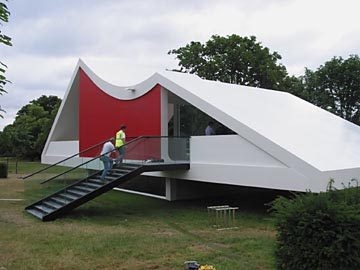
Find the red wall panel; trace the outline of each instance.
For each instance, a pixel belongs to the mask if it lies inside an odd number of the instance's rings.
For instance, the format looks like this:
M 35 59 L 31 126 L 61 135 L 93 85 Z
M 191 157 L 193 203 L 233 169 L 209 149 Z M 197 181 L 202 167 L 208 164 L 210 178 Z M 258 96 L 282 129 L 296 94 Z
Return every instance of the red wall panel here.
M 126 134 L 127 138 L 146 135 L 161 136 L 161 86 L 157 85 L 146 94 L 133 100 L 120 100 L 109 95 L 104 92 L 98 87 L 94 83 L 87 75 L 84 71 L 80 69 L 79 92 L 79 146 L 81 151 L 110 137 L 114 137 L 121 124 L 127 125 Z M 97 154 L 98 150 L 96 152 L 85 156 L 90 156 Z

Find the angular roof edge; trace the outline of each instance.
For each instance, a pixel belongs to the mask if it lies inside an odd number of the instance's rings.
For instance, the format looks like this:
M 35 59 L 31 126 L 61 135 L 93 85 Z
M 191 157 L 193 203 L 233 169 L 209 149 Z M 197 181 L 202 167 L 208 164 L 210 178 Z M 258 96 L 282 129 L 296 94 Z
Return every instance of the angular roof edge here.
M 80 68 L 86 73 L 101 90 L 116 98 L 126 100 L 137 98 L 145 94 L 158 84 L 190 103 L 233 130 L 238 134 L 265 151 L 282 162 L 302 171 L 310 171 L 314 173 L 321 171 L 327 171 L 356 168 L 360 168 L 360 127 L 332 114 L 288 93 L 284 92 L 206 80 L 195 75 L 169 71 L 156 73 L 139 84 L 127 86 L 116 86 L 105 81 L 95 74 L 80 58 L 73 75 L 55 121 L 56 121 Z

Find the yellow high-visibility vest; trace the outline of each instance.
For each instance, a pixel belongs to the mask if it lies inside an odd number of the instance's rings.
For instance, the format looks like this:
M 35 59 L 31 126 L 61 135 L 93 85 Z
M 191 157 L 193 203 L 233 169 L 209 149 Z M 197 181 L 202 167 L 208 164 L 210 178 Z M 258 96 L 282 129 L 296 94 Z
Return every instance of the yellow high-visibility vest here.
M 123 130 L 119 130 L 116 134 L 115 147 L 117 147 L 117 148 L 122 146 L 124 144 L 123 140 L 125 139 L 125 132 Z

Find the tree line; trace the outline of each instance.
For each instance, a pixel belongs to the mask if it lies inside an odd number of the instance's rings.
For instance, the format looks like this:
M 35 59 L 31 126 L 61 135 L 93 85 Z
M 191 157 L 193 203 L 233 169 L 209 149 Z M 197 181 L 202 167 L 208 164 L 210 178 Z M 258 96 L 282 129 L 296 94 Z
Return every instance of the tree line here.
M 305 74 L 297 77 L 289 75 L 285 66 L 280 63 L 281 55 L 277 52 L 271 52 L 269 48 L 263 46 L 254 36 L 242 37 L 234 34 L 225 37 L 214 35 L 206 42 L 202 43 L 193 41 L 183 47 L 169 51 L 168 54 L 174 55 L 179 62 L 179 68 L 175 71 L 193 73 L 205 79 L 289 92 L 316 105 L 356 124 L 360 124 L 360 60 L 358 55 L 351 55 L 346 59 L 339 57 L 334 57 L 322 65 L 315 71 L 305 68 Z M 0 134 L 0 156 L 9 155 L 32 159 L 38 159 L 40 156 L 60 104 L 62 100 L 54 96 L 43 96 L 20 108 L 13 124 L 6 126 Z M 198 123 L 209 117 L 189 105 L 180 117 L 184 118 L 184 128 L 188 130 L 189 134 L 196 135 L 203 134 L 203 126 Z M 225 133 L 230 131 L 223 127 Z M 194 119 L 189 122 L 185 119 Z
M 42 95 L 39 99 L 33 100 L 28 104 L 24 106 L 18 111 L 14 121 L 12 124 L 6 126 L 0 134 L 0 156 L 13 156 L 26 159 L 35 160 L 40 159 L 42 151 L 59 107 L 61 103 L 61 99 L 55 96 L 48 96 Z

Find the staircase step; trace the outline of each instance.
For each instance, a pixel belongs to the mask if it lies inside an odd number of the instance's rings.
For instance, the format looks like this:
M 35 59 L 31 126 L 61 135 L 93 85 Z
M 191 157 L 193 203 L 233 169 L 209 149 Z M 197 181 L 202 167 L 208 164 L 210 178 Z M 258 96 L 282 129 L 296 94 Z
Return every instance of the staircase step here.
M 134 170 L 142 166 L 143 165 L 129 164 L 122 164 L 122 165 L 114 167 L 114 169 L 121 169 L 130 170 Z
M 112 170 L 110 175 L 112 176 L 121 177 L 126 174 L 130 172 L 131 171 L 124 173 L 126 172 L 121 172 L 116 170 Z
M 133 171 L 134 170 L 124 169 L 120 168 L 122 169 L 113 169 L 112 168 L 111 173 L 115 173 L 122 174 L 124 175 Z
M 69 201 L 69 202 L 72 201 L 73 201 L 79 198 L 79 196 L 74 196 L 74 195 L 67 192 L 64 192 L 57 195 L 59 196 Z
M 66 205 L 71 201 L 73 200 L 66 199 L 62 197 L 58 196 L 54 196 L 50 198 L 52 200 L 59 204 L 62 204 L 64 206 Z
M 44 215 L 44 213 L 34 208 L 31 208 L 26 210 L 29 214 L 30 213 L 36 217 L 42 220 Z
M 46 214 L 50 213 L 54 211 L 54 209 L 50 208 L 43 204 L 37 204 L 39 205 L 35 205 L 34 208 L 35 208 L 40 211 L 41 211 L 45 214 Z
M 88 192 L 82 191 L 78 189 L 74 188 L 76 187 L 71 187 L 73 188 L 70 188 L 66 190 L 68 194 L 70 194 L 74 196 L 77 196 L 76 200 L 77 199 L 87 194 L 88 194 Z
M 74 188 L 79 190 L 83 192 L 89 193 L 95 190 L 95 188 L 92 188 L 88 186 L 83 185 L 83 183 L 81 183 L 75 186 L 74 187 Z
M 110 182 L 115 180 L 119 178 L 118 176 L 114 175 L 109 175 L 105 177 L 105 180 L 110 181 Z
M 65 205 L 64 203 L 60 203 L 52 198 L 51 198 L 47 200 L 44 200 L 43 202 L 44 204 L 55 209 L 58 209 L 64 206 Z
M 83 181 L 82 185 L 89 187 L 93 189 L 96 189 L 102 186 L 103 186 L 101 182 L 101 185 L 100 183 L 96 183 L 88 181 L 84 182 Z
M 94 184 L 102 186 L 106 183 L 103 181 L 103 180 L 95 178 L 90 178 L 92 179 L 88 179 L 87 182 L 88 183 Z
M 96 183 L 101 183 L 102 185 L 107 184 L 106 180 L 106 176 L 105 179 L 101 179 L 100 173 L 99 175 L 96 175 L 91 178 L 91 180 L 95 180 L 98 182 Z

